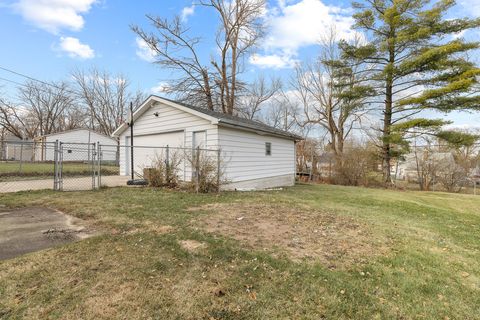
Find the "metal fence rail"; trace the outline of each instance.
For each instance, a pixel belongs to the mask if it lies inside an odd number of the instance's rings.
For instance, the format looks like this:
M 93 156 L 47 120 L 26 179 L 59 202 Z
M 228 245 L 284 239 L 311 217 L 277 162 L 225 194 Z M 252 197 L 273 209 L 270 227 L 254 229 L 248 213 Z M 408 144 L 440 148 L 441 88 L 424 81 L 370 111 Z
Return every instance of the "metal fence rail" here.
M 172 147 L 166 146 L 142 146 L 108 145 L 97 143 L 69 143 L 57 141 L 53 142 L 18 141 L 3 141 L 1 145 L 0 160 L 0 193 L 28 190 L 51 189 L 60 191 L 91 190 L 97 189 L 103 186 L 124 186 L 129 179 L 140 179 L 148 181 L 151 185 L 176 184 L 189 184 L 198 191 L 202 188 L 206 187 L 210 188 L 214 185 L 218 188 L 222 174 L 220 151 L 216 149 Z
M 56 164 L 53 156 L 56 151 L 56 143 L 52 143 L 29 141 L 2 141 L 0 144 L 0 192 L 11 192 L 32 189 L 53 189 L 55 186 L 55 168 Z M 52 154 L 52 158 L 48 159 L 44 157 L 48 154 Z
M 127 176 L 132 179 L 148 180 L 154 187 L 158 184 L 162 185 L 162 181 L 157 181 L 162 175 L 172 183 L 179 184 L 189 184 L 198 191 L 204 187 L 213 188 L 220 185 L 222 175 L 222 159 L 220 150 L 216 149 L 161 146 L 162 147 L 148 146 L 118 146 L 119 154 L 118 168 L 120 176 Z M 101 145 L 102 150 L 107 146 Z M 163 184 L 170 184 L 167 180 Z M 102 177 L 107 176 L 102 173 Z

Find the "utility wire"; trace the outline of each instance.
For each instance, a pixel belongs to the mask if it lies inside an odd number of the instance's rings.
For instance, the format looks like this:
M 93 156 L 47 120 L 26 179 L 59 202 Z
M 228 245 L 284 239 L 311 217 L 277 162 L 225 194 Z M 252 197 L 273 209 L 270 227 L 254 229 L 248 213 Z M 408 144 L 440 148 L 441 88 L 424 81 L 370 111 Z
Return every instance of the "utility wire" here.
M 21 73 L 7 68 L 2 66 L 0 66 L 0 69 L 17 75 L 35 81 L 40 82 L 47 85 L 51 85 L 50 83 L 37 79 L 27 75 Z
M 76 95 L 80 94 L 79 93 L 78 91 L 73 91 L 69 89 L 65 88 L 63 88 L 54 84 L 41 80 L 16 71 L 10 69 L 2 66 L 0 64 L 0 69 L 13 74 L 23 77 L 32 81 L 38 82 L 56 89 Z M 23 84 L 10 79 L 2 78 L 0 76 L 0 79 L 9 82 L 16 84 L 21 86 L 28 87 L 28 85 L 23 83 Z M 40 89 L 42 91 L 46 93 L 50 93 L 48 91 Z
M 29 86 L 27 84 L 18 82 L 13 80 L 1 77 L 0 76 L 0 81 L 4 81 L 7 82 L 20 86 L 27 88 L 29 88 Z M 53 92 L 51 91 L 50 90 L 37 87 L 35 89 L 43 92 L 49 94 Z M 60 90 L 64 90 L 62 91 L 77 95 L 79 93 L 65 89 L 57 88 Z
M 17 82 L 13 80 L 8 79 L 1 77 L 0 76 L 0 80 L 1 80 L 12 83 L 17 85 L 24 86 L 25 84 Z

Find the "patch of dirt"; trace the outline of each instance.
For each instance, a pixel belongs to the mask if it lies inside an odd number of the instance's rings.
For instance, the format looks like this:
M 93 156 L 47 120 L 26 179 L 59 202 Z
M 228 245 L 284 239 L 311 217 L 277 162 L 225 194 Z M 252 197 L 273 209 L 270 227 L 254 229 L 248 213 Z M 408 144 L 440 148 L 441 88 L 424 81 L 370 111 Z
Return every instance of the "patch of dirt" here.
M 47 238 L 53 241 L 73 241 L 76 239 L 76 235 L 84 233 L 84 229 L 77 230 L 67 229 L 51 228 L 53 229 L 49 229 L 42 232 Z
M 195 240 L 181 240 L 183 241 L 179 241 L 180 246 L 187 251 L 193 253 L 197 252 L 202 249 L 206 248 L 206 244 Z
M 0 260 L 12 258 L 29 252 L 33 252 L 63 244 L 84 239 L 92 236 L 96 234 L 93 230 L 87 228 L 85 221 L 79 219 L 54 209 L 38 207 L 26 207 L 28 208 L 7 209 L 0 211 Z
M 383 254 L 387 251 L 386 241 L 374 237 L 365 225 L 353 219 L 335 214 L 317 211 L 304 207 L 291 208 L 284 205 L 253 203 L 229 203 L 227 204 L 213 204 L 189 209 L 196 211 L 200 210 L 210 212 L 210 214 L 199 217 L 194 223 L 209 232 L 217 233 L 234 238 L 256 249 L 267 250 L 274 252 L 278 249 L 292 259 L 298 261 L 306 259 L 320 262 L 330 268 L 345 267 L 351 264 L 365 262 L 372 256 Z

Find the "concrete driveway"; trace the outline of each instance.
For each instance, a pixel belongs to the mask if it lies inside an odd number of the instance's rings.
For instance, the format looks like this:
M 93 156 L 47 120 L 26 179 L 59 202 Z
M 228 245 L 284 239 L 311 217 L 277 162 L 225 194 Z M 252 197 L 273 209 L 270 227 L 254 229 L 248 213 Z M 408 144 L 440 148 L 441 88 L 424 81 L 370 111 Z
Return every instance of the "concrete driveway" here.
M 49 179 L 31 180 L 16 181 L 0 182 L 0 193 L 4 193 L 24 191 L 35 190 L 53 189 L 53 178 Z M 92 177 L 69 177 L 63 179 L 63 189 L 67 191 L 88 190 L 92 189 Z M 126 176 L 105 176 L 101 178 L 101 185 L 107 187 L 111 187 L 126 186 L 126 182 L 130 179 Z
M 2 208 L 0 212 L 0 260 L 12 258 L 23 254 L 48 248 L 83 239 L 93 235 L 94 233 L 86 228 L 84 221 L 65 214 L 59 211 L 47 208 L 35 207 L 30 208 L 8 209 Z

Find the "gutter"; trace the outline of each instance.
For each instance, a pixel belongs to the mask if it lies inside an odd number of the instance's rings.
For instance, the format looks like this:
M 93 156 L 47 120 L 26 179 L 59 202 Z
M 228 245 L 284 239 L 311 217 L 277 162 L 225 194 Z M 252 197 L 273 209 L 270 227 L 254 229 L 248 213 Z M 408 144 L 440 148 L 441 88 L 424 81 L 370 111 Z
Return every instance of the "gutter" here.
M 232 128 L 240 128 L 246 131 L 249 131 L 254 132 L 261 135 L 267 135 L 279 137 L 284 138 L 291 140 L 296 141 L 304 140 L 304 138 L 293 134 L 286 134 L 278 133 L 271 131 L 258 128 L 252 128 L 252 127 L 240 124 L 234 124 L 227 122 L 225 122 L 220 119 L 219 118 L 216 124 L 218 124 L 216 125 Z

